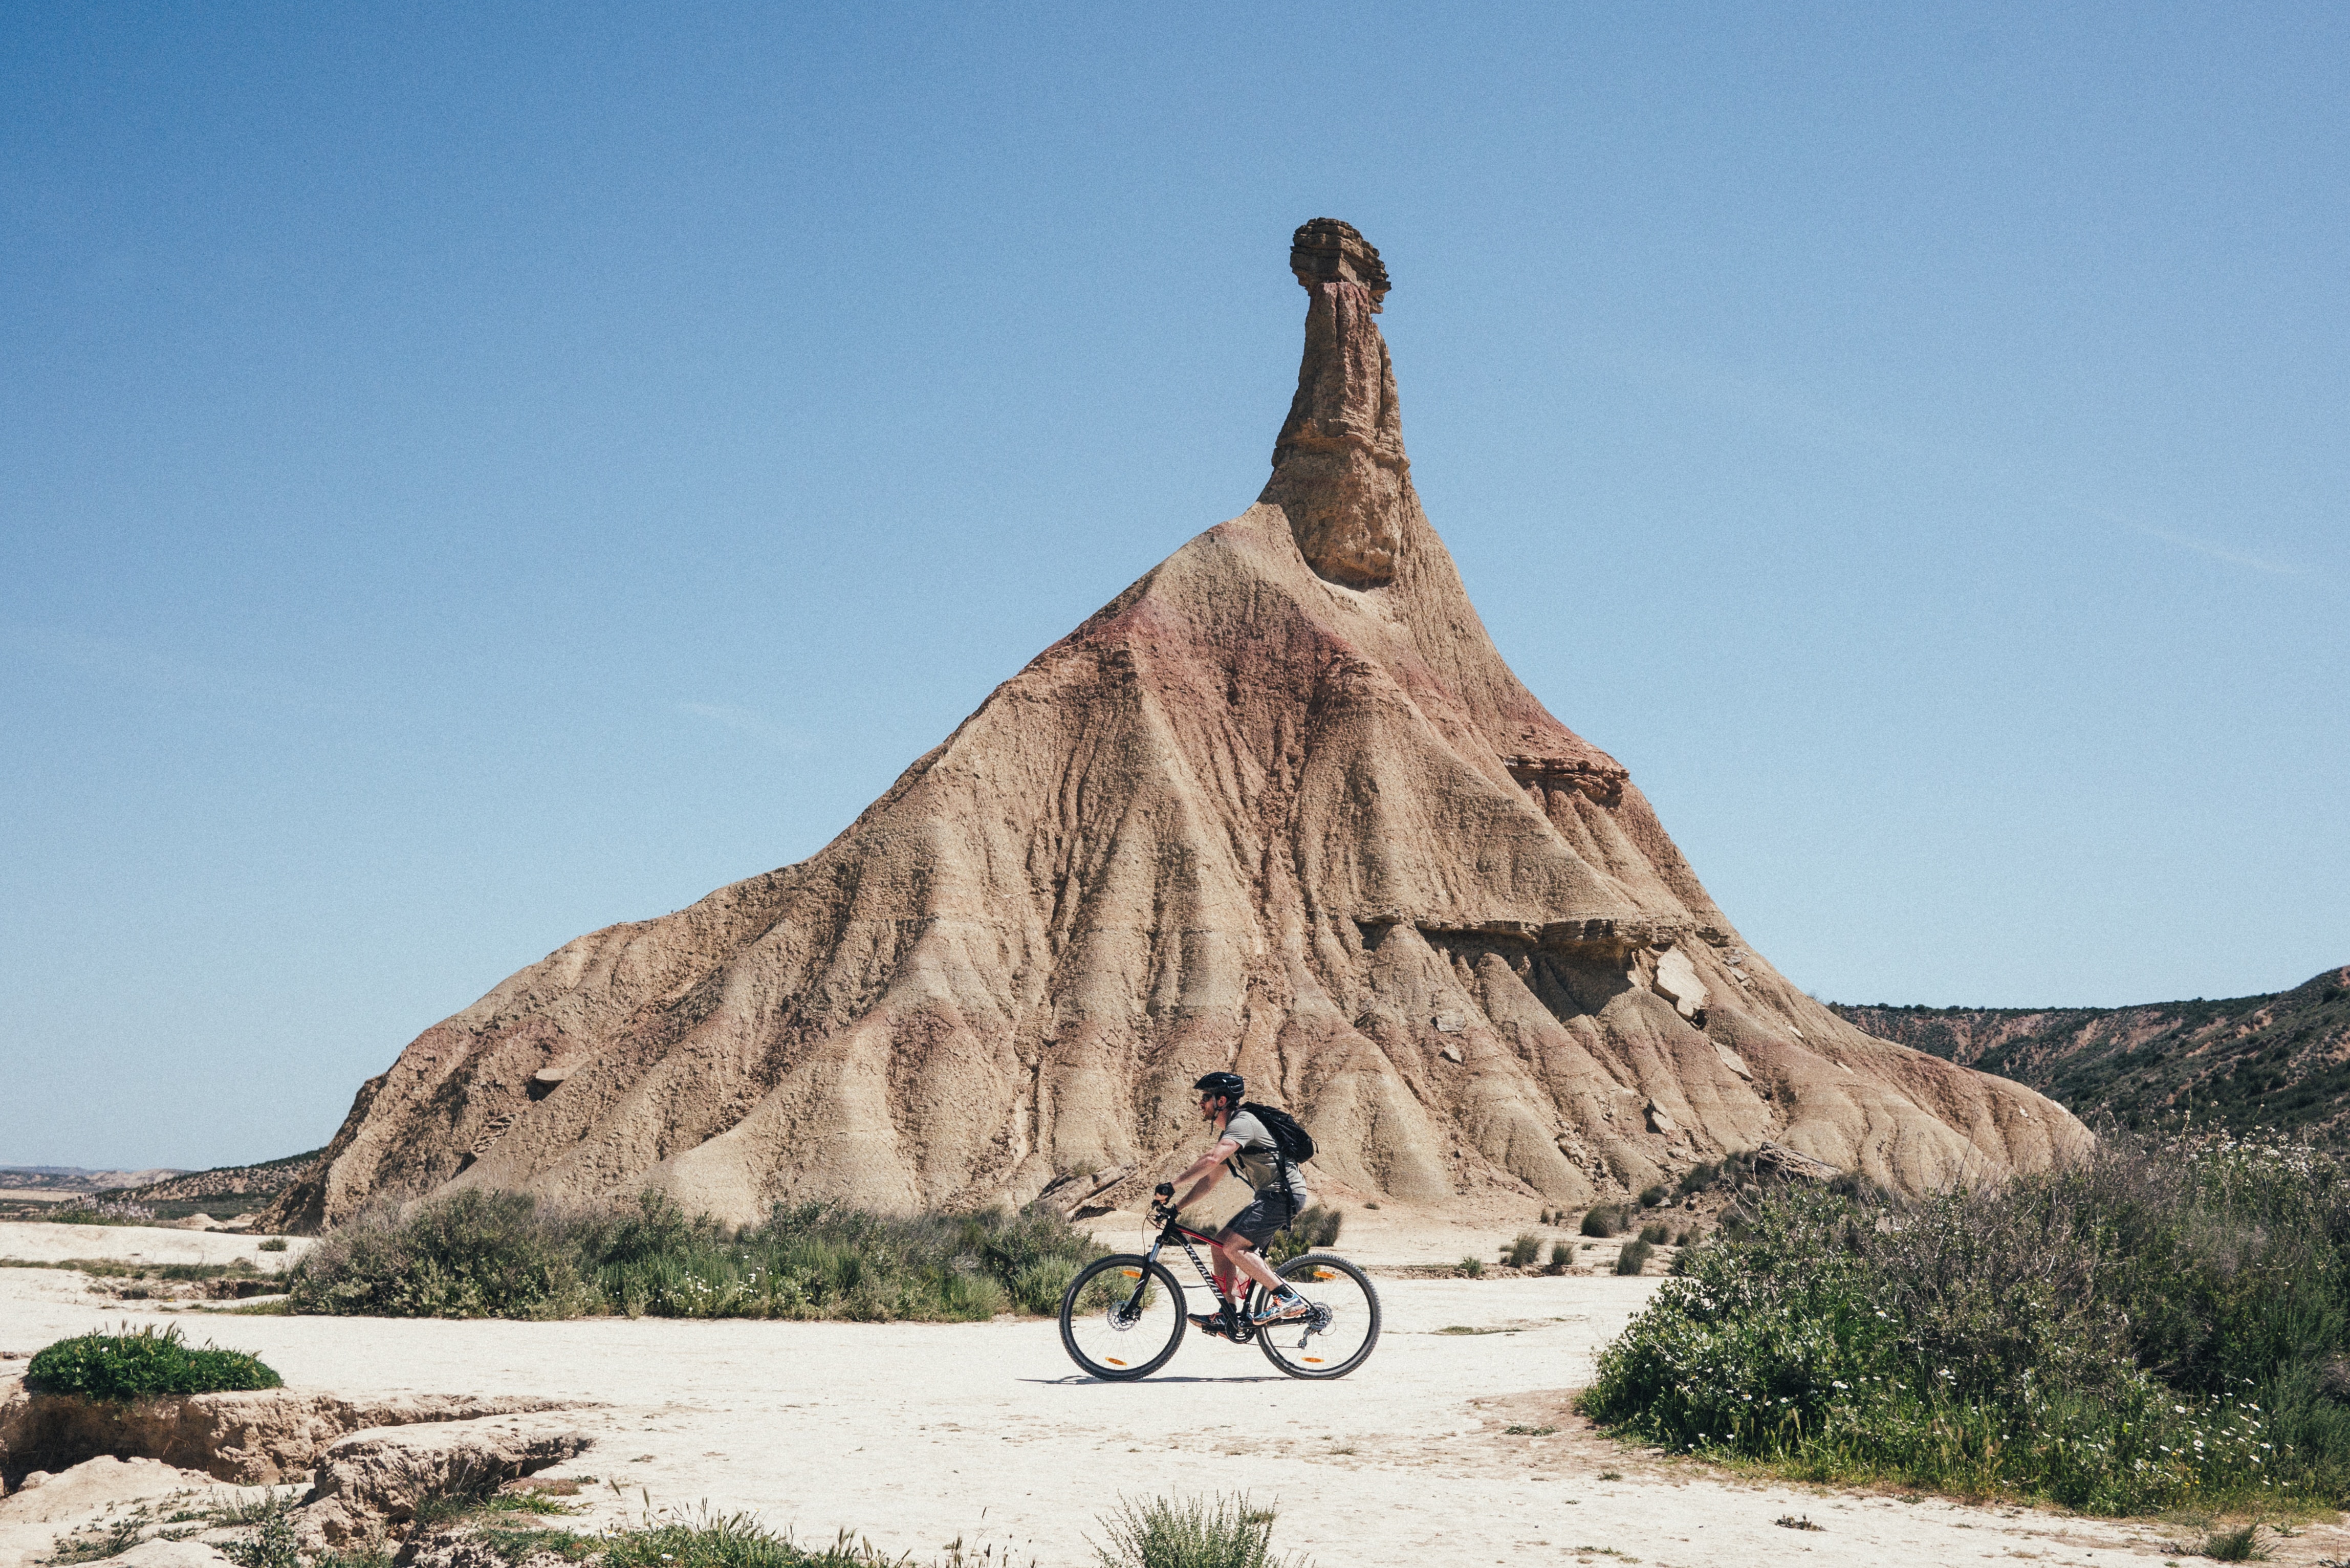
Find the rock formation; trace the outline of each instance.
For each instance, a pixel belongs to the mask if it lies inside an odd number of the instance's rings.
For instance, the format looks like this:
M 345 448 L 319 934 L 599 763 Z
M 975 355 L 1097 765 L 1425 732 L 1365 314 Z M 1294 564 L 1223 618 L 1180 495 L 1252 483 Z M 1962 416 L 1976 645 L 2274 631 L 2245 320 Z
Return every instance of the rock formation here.
M 0 1376 L 0 1494 L 35 1469 L 58 1471 L 100 1456 L 152 1459 L 236 1485 L 272 1485 L 308 1473 L 327 1449 L 352 1434 L 410 1425 L 461 1429 L 494 1417 L 578 1408 L 576 1403 L 537 1397 L 405 1395 L 356 1399 L 326 1393 L 285 1389 L 151 1397 L 128 1402 L 26 1392 L 21 1376 Z
M 582 936 L 421 1036 L 364 1088 L 324 1158 L 266 1217 L 283 1228 L 331 1226 L 366 1206 L 473 1184 L 598 1201 L 658 1187 L 690 1208 L 745 1220 L 781 1200 L 824 1197 L 895 1210 L 1029 1199 L 1126 1166 L 1104 1199 L 1133 1195 L 1199 1135 L 1188 1086 L 1202 1071 L 1230 1066 L 1313 1127 L 1318 1189 L 1441 1208 L 1583 1201 L 1639 1189 L 1702 1158 L 1770 1140 L 1908 1189 L 2046 1161 L 2085 1137 L 2072 1117 L 2033 1092 L 1863 1034 L 1790 984 L 1739 938 L 1619 764 L 1555 720 L 1500 659 L 1411 486 L 1389 357 L 1375 319 L 1389 285 L 1377 252 L 1347 224 L 1318 219 L 1296 232 L 1291 265 L 1310 296 L 1299 388 L 1258 504 L 1193 539 L 1020 671 L 816 856 L 721 889 L 685 910 Z

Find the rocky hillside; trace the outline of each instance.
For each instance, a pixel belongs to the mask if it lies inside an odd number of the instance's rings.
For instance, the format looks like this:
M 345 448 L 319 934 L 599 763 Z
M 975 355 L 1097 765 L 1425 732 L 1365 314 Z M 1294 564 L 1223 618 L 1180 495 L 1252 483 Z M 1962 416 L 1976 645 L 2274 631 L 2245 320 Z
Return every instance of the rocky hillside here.
M 159 1219 L 176 1220 L 200 1210 L 220 1220 L 264 1208 L 307 1171 L 324 1150 L 315 1150 L 257 1164 L 218 1168 L 203 1171 L 169 1174 L 166 1179 L 99 1193 L 101 1201 L 135 1203 L 153 1210 Z
M 1832 1004 L 1835 1012 L 1866 1033 L 2035 1087 L 2094 1124 L 2108 1117 L 2130 1128 L 2168 1125 L 2192 1114 L 2195 1123 L 2240 1130 L 2269 1126 L 2333 1139 L 2350 1138 L 2350 966 L 2328 970 L 2287 992 L 2220 1000 L 2201 999 L 2113 1009 L 1983 1009 Z

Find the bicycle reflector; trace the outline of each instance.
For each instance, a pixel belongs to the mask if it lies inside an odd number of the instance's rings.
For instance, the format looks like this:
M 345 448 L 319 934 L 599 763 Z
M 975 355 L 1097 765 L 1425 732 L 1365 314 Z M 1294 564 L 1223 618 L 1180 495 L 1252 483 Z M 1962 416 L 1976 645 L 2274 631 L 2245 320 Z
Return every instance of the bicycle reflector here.
M 1326 1268 L 1318 1268 L 1315 1271 L 1314 1277 L 1316 1281 L 1329 1281 L 1339 1277 L 1337 1271 Z
M 1126 1278 L 1140 1278 L 1141 1270 L 1134 1268 L 1121 1268 L 1119 1272 Z

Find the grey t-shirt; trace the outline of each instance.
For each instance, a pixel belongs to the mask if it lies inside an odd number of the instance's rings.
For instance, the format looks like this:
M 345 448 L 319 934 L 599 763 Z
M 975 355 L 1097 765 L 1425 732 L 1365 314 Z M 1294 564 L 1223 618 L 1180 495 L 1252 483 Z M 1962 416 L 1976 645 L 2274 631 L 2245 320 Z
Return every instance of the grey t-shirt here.
M 1226 1125 L 1222 1137 L 1235 1140 L 1241 1147 L 1227 1161 L 1227 1168 L 1259 1194 L 1280 1189 L 1282 1172 L 1286 1171 L 1288 1191 L 1294 1201 L 1302 1207 L 1310 1197 L 1297 1165 L 1278 1158 L 1277 1147 L 1269 1130 L 1255 1114 L 1243 1110 L 1235 1112 Z

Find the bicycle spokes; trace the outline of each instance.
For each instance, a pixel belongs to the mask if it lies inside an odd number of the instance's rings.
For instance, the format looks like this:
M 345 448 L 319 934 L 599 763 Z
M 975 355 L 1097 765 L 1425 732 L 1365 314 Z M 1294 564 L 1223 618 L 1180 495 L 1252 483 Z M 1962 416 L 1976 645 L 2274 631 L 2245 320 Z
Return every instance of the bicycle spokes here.
M 1285 1281 L 1307 1302 L 1308 1312 L 1299 1317 L 1282 1320 L 1261 1327 L 1258 1338 L 1266 1355 L 1290 1375 L 1314 1378 L 1343 1376 L 1367 1356 L 1378 1335 L 1380 1316 L 1377 1296 L 1367 1277 L 1353 1265 L 1325 1253 L 1294 1261 L 1281 1271 Z
M 1143 1376 L 1161 1364 L 1174 1352 L 1183 1327 L 1181 1293 L 1171 1286 L 1166 1272 L 1139 1257 L 1100 1259 L 1078 1274 L 1064 1299 L 1060 1323 L 1065 1346 L 1079 1366 L 1094 1376 L 1114 1379 Z

